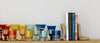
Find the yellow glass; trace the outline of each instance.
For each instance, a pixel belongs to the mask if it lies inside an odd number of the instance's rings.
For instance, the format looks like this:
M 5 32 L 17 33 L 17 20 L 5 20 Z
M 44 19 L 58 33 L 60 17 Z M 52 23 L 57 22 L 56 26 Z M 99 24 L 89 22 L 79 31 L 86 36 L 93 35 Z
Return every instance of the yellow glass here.
M 26 26 L 21 26 L 20 25 L 19 30 L 21 37 L 22 42 L 24 39 L 25 32 Z
M 16 30 L 14 31 L 18 30 L 20 25 L 18 24 L 11 24 L 10 26 L 12 30 Z
M 25 33 L 25 38 L 27 41 L 31 41 L 33 38 L 33 31 L 30 31 L 26 30 Z

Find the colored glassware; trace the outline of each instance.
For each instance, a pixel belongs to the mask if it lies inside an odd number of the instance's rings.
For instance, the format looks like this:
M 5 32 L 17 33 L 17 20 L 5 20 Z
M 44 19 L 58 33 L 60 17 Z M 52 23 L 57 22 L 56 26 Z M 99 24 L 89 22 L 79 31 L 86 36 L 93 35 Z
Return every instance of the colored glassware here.
M 44 30 L 46 25 L 44 24 L 36 24 L 37 29 L 40 29 L 38 30 L 43 31 Z
M 33 37 L 33 31 L 26 30 L 25 33 L 25 37 L 26 41 L 32 41 Z
M 12 30 L 16 31 L 17 30 L 18 30 L 20 25 L 18 24 L 11 24 L 10 26 Z
M 10 26 L 11 28 L 14 32 L 15 36 L 15 40 L 20 40 L 19 37 L 20 37 L 19 28 L 20 24 L 11 24 Z
M 21 36 L 21 40 L 24 41 L 24 38 L 26 26 L 20 26 L 19 31 Z
M 36 24 L 36 27 L 39 31 L 39 39 L 40 39 L 42 32 L 45 28 L 46 25 L 44 24 Z
M 26 30 L 30 30 L 28 31 L 34 30 L 34 25 L 30 24 L 26 25 Z
M 56 30 L 54 33 L 53 40 L 58 41 L 62 40 L 60 39 L 61 37 L 61 31 L 60 30 Z
M 29 24 L 27 25 L 26 26 L 26 31 L 30 31 L 35 32 L 33 31 L 34 29 L 34 25 L 33 24 Z M 29 41 L 33 39 L 34 33 L 33 33 L 31 37 L 33 38 L 31 39 L 31 38 L 26 36 L 26 40 L 28 40 Z
M 45 31 L 41 31 L 42 34 L 41 35 L 40 40 L 42 41 L 46 41 L 47 40 L 47 36 L 48 34 L 47 33 L 49 32 Z
M 2 40 L 2 27 L 0 25 L 0 40 Z
M 50 38 L 50 40 L 53 40 L 53 38 L 56 26 L 47 26 Z
M 3 31 L 2 33 L 3 30 L 6 26 L 6 24 L 1 24 L 0 27 L 0 40 L 2 40 L 2 39 L 3 33 L 2 35 Z
M 11 29 L 9 29 L 9 41 L 15 41 L 16 38 L 15 34 L 16 35 L 15 33 L 16 32 Z
M 7 26 L 3 29 L 3 33 L 4 39 L 2 40 L 7 41 L 8 40 L 8 36 L 9 32 L 8 34 L 10 26 Z
M 39 39 L 39 31 L 36 27 L 35 25 L 34 28 L 34 34 L 33 39 L 34 41 L 38 41 Z

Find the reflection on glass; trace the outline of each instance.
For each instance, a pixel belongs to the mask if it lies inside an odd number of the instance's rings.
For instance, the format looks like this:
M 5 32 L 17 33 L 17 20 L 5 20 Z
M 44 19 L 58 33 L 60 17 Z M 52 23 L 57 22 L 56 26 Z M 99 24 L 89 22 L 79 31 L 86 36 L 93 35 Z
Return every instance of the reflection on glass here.
M 56 30 L 54 33 L 53 40 L 58 41 L 62 40 L 60 39 L 61 35 L 61 31 L 60 30 Z
M 33 37 L 33 31 L 26 30 L 25 33 L 25 37 L 26 41 L 32 41 Z
M 36 26 L 34 26 L 34 34 L 33 38 L 34 36 L 34 41 L 38 41 L 39 39 L 39 29 L 36 28 Z
M 55 31 L 56 26 L 47 26 L 50 38 L 50 40 L 53 40 L 53 36 Z
M 24 39 L 25 32 L 26 26 L 20 26 L 19 30 L 21 37 L 22 42 Z
M 39 39 L 40 39 L 42 32 L 45 28 L 46 25 L 44 24 L 36 24 L 36 27 L 39 31 Z
M 15 41 L 16 37 L 15 35 L 15 31 L 13 31 L 10 27 L 9 32 L 9 40 L 11 41 Z
M 42 41 L 46 41 L 47 39 L 47 34 L 48 36 L 47 31 L 42 31 L 41 34 L 42 32 L 40 39 Z
M 10 26 L 6 26 L 3 30 L 4 40 L 7 41 L 8 37 L 8 33 Z

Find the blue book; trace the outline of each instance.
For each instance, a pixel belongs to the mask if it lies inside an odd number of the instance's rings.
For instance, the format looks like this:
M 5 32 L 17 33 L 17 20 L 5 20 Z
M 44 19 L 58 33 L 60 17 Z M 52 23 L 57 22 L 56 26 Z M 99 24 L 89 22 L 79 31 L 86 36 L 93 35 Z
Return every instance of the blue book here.
M 72 15 L 72 41 L 75 41 L 75 12 L 73 12 Z

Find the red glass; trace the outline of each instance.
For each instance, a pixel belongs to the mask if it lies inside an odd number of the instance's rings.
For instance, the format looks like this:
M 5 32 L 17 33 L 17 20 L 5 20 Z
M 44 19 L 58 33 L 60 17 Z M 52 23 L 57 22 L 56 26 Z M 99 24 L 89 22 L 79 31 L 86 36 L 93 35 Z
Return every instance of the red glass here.
M 1 24 L 0 27 L 0 40 L 2 40 L 2 30 L 4 29 L 6 25 L 5 24 Z
M 10 26 L 6 26 L 3 30 L 4 41 L 7 41 L 9 33 L 8 34 Z
M 0 27 L 0 40 L 2 40 L 2 27 Z

